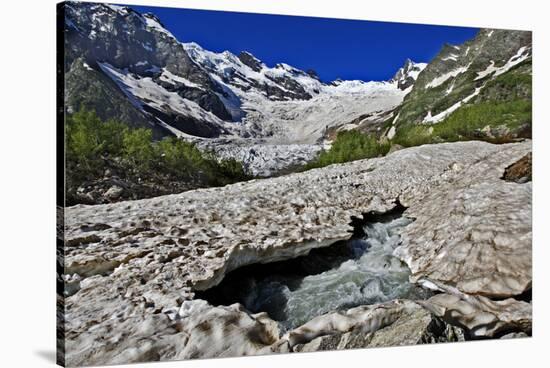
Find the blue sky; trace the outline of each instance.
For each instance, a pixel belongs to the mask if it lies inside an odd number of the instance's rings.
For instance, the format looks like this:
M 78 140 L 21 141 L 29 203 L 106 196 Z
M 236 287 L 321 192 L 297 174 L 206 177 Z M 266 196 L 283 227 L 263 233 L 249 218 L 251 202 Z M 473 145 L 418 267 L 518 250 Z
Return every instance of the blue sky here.
M 325 82 L 337 79 L 388 80 L 408 57 L 417 62 L 429 62 L 437 53 L 445 43 L 458 44 L 472 38 L 479 29 L 473 28 L 349 20 L 322 18 L 211 11 L 155 7 L 131 6 L 141 13 L 150 12 L 155 14 L 172 33 L 182 42 L 196 42 L 206 49 L 219 52 L 228 50 L 236 54 L 244 50 L 250 52 L 270 66 L 283 62 L 304 70 L 314 69 Z

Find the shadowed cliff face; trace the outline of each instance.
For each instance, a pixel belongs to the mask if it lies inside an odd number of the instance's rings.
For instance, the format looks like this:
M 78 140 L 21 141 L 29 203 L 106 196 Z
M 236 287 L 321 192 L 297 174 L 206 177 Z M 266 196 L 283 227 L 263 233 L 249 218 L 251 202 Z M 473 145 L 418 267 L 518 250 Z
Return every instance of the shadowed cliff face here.
M 224 130 L 219 126 L 211 122 L 217 119 L 221 121 L 231 121 L 231 117 L 217 93 L 224 94 L 222 88 L 211 79 L 207 72 L 193 62 L 177 40 L 162 25 L 154 15 L 138 13 L 127 7 L 115 7 L 104 4 L 67 2 L 64 7 L 65 23 L 65 70 L 67 83 L 66 108 L 76 110 L 83 105 L 88 108 L 97 110 L 102 118 L 115 118 L 132 125 L 144 126 L 144 121 L 160 135 L 171 135 L 171 131 L 162 128 L 157 119 L 168 121 L 181 131 L 204 137 L 217 136 Z M 136 99 L 113 75 L 105 71 L 106 67 L 143 78 L 149 78 L 168 94 L 172 93 L 195 104 L 213 115 L 212 120 L 188 116 L 179 112 L 169 101 L 167 106 L 150 106 Z M 112 109 L 106 109 L 101 106 L 112 104 L 113 98 L 121 100 L 132 106 L 123 111 L 115 105 Z M 177 75 L 189 82 L 171 82 L 165 76 Z M 75 75 L 77 69 L 81 69 L 77 83 Z M 108 92 L 114 96 L 107 97 L 103 95 Z M 162 70 L 166 70 L 164 79 Z M 141 105 L 146 105 L 148 109 L 144 109 Z

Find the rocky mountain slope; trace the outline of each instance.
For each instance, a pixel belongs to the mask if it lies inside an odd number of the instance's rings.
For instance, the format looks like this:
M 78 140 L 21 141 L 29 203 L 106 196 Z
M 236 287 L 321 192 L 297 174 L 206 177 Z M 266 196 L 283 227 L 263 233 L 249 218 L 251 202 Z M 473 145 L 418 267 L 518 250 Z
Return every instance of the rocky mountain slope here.
M 94 365 L 170 359 L 182 359 L 381 346 L 527 335 L 531 333 L 531 182 L 503 180 L 504 173 L 531 151 L 531 142 L 497 145 L 481 142 L 463 142 L 428 145 L 400 150 L 385 157 L 346 163 L 300 173 L 142 200 L 95 206 L 78 205 L 64 210 L 65 247 L 59 259 L 64 265 L 65 314 L 66 363 L 70 365 Z M 196 296 L 222 282 L 229 273 L 253 264 L 265 264 L 295 259 L 321 247 L 333 252 L 335 245 L 358 231 L 358 224 L 370 226 L 378 214 L 388 213 L 400 202 L 409 221 L 390 251 L 410 269 L 410 283 L 437 293 L 425 300 L 396 300 L 333 311 L 321 315 L 285 332 L 270 314 L 249 312 L 239 304 L 215 306 Z M 386 260 L 379 266 L 393 270 L 392 262 Z M 349 262 L 344 262 L 342 270 L 349 268 Z
M 460 45 L 447 44 L 419 75 L 412 89 L 396 112 L 396 117 L 388 121 L 386 133 L 389 138 L 393 138 L 400 129 L 407 133 L 407 125 L 435 125 L 442 122 L 454 113 L 464 107 L 490 102 L 497 104 L 521 100 L 530 102 L 531 97 L 532 59 L 532 47 L 531 32 L 491 29 L 482 29 L 475 38 Z M 512 119 L 503 119 L 498 126 L 510 132 L 512 136 L 530 136 L 530 121 L 516 121 Z M 496 126 L 489 126 L 485 134 L 490 136 L 492 128 L 494 134 L 499 134 Z
M 508 141 L 518 137 L 530 137 L 531 59 L 531 32 L 484 29 L 473 39 L 461 45 L 446 45 L 429 65 L 408 60 L 388 82 L 340 81 L 322 82 L 313 70 L 303 71 L 283 63 L 270 67 L 250 53 L 212 52 L 195 43 L 180 43 L 153 14 L 141 14 L 129 8 L 104 4 L 67 2 L 64 8 L 65 26 L 65 46 L 66 108 L 68 113 L 84 106 L 95 110 L 102 119 L 115 118 L 135 127 L 153 128 L 155 138 L 172 135 L 195 141 L 202 149 L 212 150 L 222 157 L 240 159 L 250 174 L 263 176 L 288 171 L 312 160 L 340 130 L 357 129 L 401 145 L 410 145 L 467 138 Z M 483 126 L 479 122 L 463 129 L 467 133 L 447 133 L 447 119 L 472 106 L 503 111 Z M 467 112 L 475 116 L 478 110 Z
M 232 137 L 269 139 L 275 144 L 300 143 L 312 144 L 322 139 L 328 128 L 343 125 L 361 116 L 369 115 L 368 120 L 378 120 L 401 103 L 424 64 L 415 64 L 408 60 L 391 81 L 384 82 L 342 81 L 323 83 L 313 71 L 305 72 L 283 63 L 270 67 L 245 50 L 238 55 L 228 52 L 216 53 L 204 49 L 195 43 L 180 43 L 153 14 L 141 14 L 129 8 L 102 4 L 67 2 L 65 6 L 65 71 L 67 87 L 66 105 L 69 112 L 83 105 L 97 110 L 101 118 L 117 118 L 131 125 L 152 127 L 159 136 L 170 134 L 199 137 Z

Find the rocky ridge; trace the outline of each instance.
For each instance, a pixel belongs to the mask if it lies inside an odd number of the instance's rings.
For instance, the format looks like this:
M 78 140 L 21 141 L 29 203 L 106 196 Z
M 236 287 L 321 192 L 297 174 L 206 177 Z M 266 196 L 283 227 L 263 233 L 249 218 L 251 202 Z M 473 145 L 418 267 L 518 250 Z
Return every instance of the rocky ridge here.
M 103 364 L 149 360 L 229 356 L 278 352 L 320 350 L 324 347 L 339 348 L 394 345 L 411 343 L 460 340 L 466 338 L 500 337 L 506 333 L 531 332 L 531 304 L 524 296 L 531 290 L 531 183 L 518 183 L 501 180 L 504 171 L 531 151 L 531 142 L 525 142 L 504 145 L 470 142 L 429 145 L 396 151 L 385 157 L 348 163 L 276 178 L 239 183 L 221 188 L 204 189 L 150 199 L 95 206 L 78 205 L 65 210 L 65 241 L 66 329 L 67 361 L 70 365 Z M 219 283 L 228 272 L 244 265 L 290 259 L 349 237 L 353 228 L 349 221 L 371 211 L 385 212 L 394 207 L 397 200 L 407 207 L 406 215 L 415 219 L 402 233 L 403 241 L 395 252 L 411 269 L 413 282 L 436 291 L 436 295 L 425 301 L 398 301 L 323 315 L 285 334 L 265 313 L 251 314 L 238 305 L 216 307 L 194 298 L 195 291 L 207 289 Z
M 435 124 L 441 122 L 452 113 L 463 106 L 489 101 L 499 102 L 531 98 L 531 77 L 532 43 L 531 32 L 525 31 L 494 29 L 481 29 L 473 39 L 459 45 L 446 44 L 432 61 L 419 74 L 409 93 L 396 111 L 395 117 L 390 124 L 398 130 L 410 124 Z M 521 127 L 515 134 L 525 137 L 525 127 Z M 506 76 L 514 78 L 512 83 L 507 83 Z M 395 134 L 395 130 L 389 135 L 390 140 Z
M 303 71 L 281 62 L 271 68 L 246 50 L 237 55 L 227 51 L 218 53 L 207 50 L 194 42 L 180 43 L 154 14 L 142 14 L 128 7 L 107 4 L 68 2 L 63 5 L 65 49 L 66 108 L 69 113 L 83 106 L 97 111 L 103 120 L 114 118 L 125 122 L 132 126 L 153 128 L 157 137 L 172 135 L 188 138 L 193 137 L 210 138 L 219 137 L 256 138 L 273 139 L 272 144 L 315 143 L 322 138 L 327 128 L 345 124 L 365 114 L 388 112 L 400 104 L 409 89 L 403 90 L 412 84 L 425 64 L 416 64 L 409 61 L 390 82 L 338 81 L 324 83 L 313 70 Z

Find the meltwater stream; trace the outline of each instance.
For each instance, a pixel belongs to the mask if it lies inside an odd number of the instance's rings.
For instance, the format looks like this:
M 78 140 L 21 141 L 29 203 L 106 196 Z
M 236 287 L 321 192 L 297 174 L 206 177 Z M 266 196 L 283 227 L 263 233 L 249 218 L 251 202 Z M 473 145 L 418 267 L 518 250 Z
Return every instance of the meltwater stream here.
M 428 297 L 428 292 L 409 283 L 410 272 L 407 266 L 391 254 L 400 242 L 399 231 L 413 221 L 402 215 L 404 208 L 382 215 L 376 215 L 376 221 L 369 221 L 362 225 L 362 234 L 345 242 L 337 243 L 327 248 L 312 250 L 309 255 L 293 260 L 278 262 L 274 264 L 256 265 L 230 273 L 220 285 L 197 296 L 208 300 L 214 304 L 229 304 L 240 301 L 253 314 L 264 310 L 286 330 L 294 328 L 310 320 L 316 316 L 332 311 L 346 309 L 359 305 L 379 303 L 397 298 L 424 299 Z

